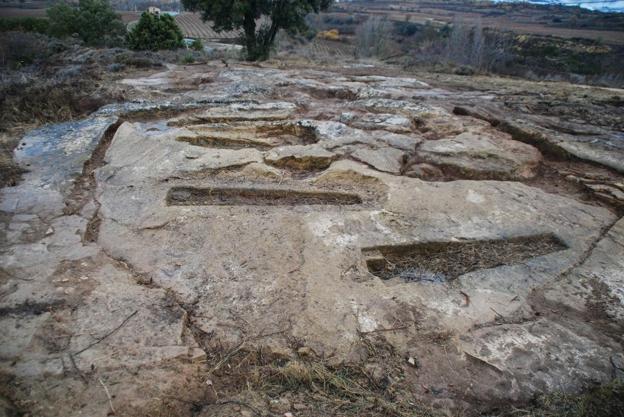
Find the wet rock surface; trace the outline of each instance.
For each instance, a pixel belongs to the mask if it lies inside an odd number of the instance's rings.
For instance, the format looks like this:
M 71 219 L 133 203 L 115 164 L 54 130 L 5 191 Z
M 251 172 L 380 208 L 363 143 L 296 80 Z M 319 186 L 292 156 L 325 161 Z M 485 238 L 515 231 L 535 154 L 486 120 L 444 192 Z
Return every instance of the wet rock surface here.
M 361 350 L 364 342 L 381 344 L 402 359 L 402 385 L 424 404 L 444 403 L 447 410 L 483 407 L 487 402 L 526 401 L 536 394 L 560 389 L 573 391 L 611 379 L 622 352 L 624 230 L 618 209 L 622 181 L 616 134 L 604 126 L 571 126 L 540 120 L 558 132 L 557 140 L 517 131 L 487 94 L 472 90 L 452 93 L 414 78 L 353 74 L 344 69 L 333 72 L 234 66 L 227 68 L 214 64 L 185 70 L 175 67 L 151 77 L 123 82 L 144 92 L 146 101 L 105 108 L 82 122 L 47 127 L 26 136 L 15 157 L 29 171 L 18 186 L 1 190 L 2 229 L 0 324 L 0 368 L 12 387 L 5 395 L 17 409 L 43 416 L 147 415 L 184 391 L 189 415 L 208 414 L 217 405 L 214 372 L 226 362 L 210 362 L 220 346 L 226 359 L 247 348 L 267 348 L 279 359 L 324 357 L 333 364 L 358 363 L 382 380 L 383 360 Z M 281 412 L 305 412 L 306 406 L 282 398 L 263 405 Z M 562 149 L 574 160 L 552 161 L 553 149 Z M 483 105 L 461 109 L 450 98 Z M 591 161 L 597 172 L 586 171 L 581 161 Z

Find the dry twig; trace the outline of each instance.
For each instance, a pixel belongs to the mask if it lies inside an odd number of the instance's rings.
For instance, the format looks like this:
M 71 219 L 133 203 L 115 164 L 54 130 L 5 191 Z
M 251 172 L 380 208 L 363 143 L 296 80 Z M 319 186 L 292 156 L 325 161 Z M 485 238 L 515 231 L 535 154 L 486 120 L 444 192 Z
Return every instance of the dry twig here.
M 99 381 L 101 385 L 102 385 L 104 389 L 109 402 L 110 407 L 113 414 L 114 416 L 116 413 L 112 402 L 112 398 L 110 394 L 108 389 L 104 383 L 101 378 L 98 378 Z
M 113 334 L 126 324 L 132 317 L 138 313 L 138 310 L 136 310 L 123 320 L 121 324 L 103 336 L 79 351 L 74 353 L 74 355 L 77 355 L 82 353 L 87 350 L 103 341 L 105 339 Z

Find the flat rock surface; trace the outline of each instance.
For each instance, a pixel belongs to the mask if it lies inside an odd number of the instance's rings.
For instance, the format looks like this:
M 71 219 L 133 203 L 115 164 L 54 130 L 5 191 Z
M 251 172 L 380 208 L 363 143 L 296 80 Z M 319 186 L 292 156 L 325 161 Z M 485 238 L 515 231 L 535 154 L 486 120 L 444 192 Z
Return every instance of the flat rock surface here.
M 15 156 L 28 172 L 18 186 L 1 190 L 2 218 L 0 328 L 0 370 L 11 384 L 7 397 L 16 409 L 38 416 L 174 415 L 207 415 L 228 402 L 233 383 L 222 376 L 255 358 L 276 357 L 283 366 L 321 358 L 333 367 L 348 364 L 371 370 L 371 378 L 391 364 L 402 375 L 399 384 L 420 402 L 453 410 L 484 410 L 491 404 L 529 400 L 536 394 L 560 390 L 573 392 L 611 380 L 622 358 L 624 228 L 617 206 L 579 191 L 606 184 L 619 190 L 618 167 L 595 146 L 595 156 L 575 151 L 574 157 L 605 165 L 593 176 L 579 160 L 553 161 L 543 142 L 526 140 L 502 123 L 486 123 L 492 113 L 453 112 L 453 99 L 491 104 L 488 95 L 475 91 L 452 92 L 414 78 L 355 74 L 342 70 L 303 70 L 212 64 L 184 70 L 176 66 L 152 77 L 123 81 L 146 95 L 146 103 L 109 107 L 82 121 L 46 127 L 26 135 Z M 236 391 L 232 400 L 282 414 L 303 409 L 286 398 L 261 399 Z M 612 139 L 606 127 L 585 128 L 584 134 Z
M 460 177 L 479 179 L 497 178 L 504 179 L 528 179 L 534 177 L 537 173 L 542 157 L 541 153 L 534 147 L 511 139 L 506 134 L 488 132 L 487 130 L 477 130 L 462 133 L 454 137 L 425 142 L 417 150 L 416 155 L 416 161 L 432 164 L 450 172 L 459 173 Z

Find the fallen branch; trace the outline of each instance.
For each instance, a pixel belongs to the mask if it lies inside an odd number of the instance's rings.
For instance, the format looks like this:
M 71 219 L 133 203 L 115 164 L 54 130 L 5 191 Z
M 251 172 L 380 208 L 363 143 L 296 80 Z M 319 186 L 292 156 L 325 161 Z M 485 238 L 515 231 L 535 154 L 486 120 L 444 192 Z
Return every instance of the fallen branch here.
M 77 355 L 82 353 L 87 350 L 103 341 L 105 339 L 113 334 L 126 324 L 132 317 L 138 313 L 138 310 L 136 310 L 132 313 L 121 322 L 121 324 L 102 337 L 98 339 L 84 348 L 73 354 Z
M 476 361 L 477 362 L 487 366 L 491 368 L 499 373 L 504 374 L 504 371 L 495 365 L 483 359 L 464 351 L 464 354 L 468 357 Z
M 215 404 L 221 406 L 225 405 L 232 404 L 248 408 L 250 410 L 256 415 L 261 417 L 262 413 L 258 410 L 252 406 L 244 402 L 235 400 L 227 400 L 223 401 L 220 401 Z
M 470 304 L 470 298 L 468 294 L 463 291 L 459 291 L 461 292 L 459 293 L 465 297 L 466 304 L 462 307 L 468 307 Z
M 69 355 L 70 361 L 74 369 L 78 374 L 81 379 L 86 386 L 88 383 L 85 377 L 82 373 L 77 366 L 73 356 L 70 352 Z
M 100 377 L 98 379 L 100 383 L 103 387 L 105 391 L 106 395 L 108 399 L 112 414 L 115 415 L 116 413 L 112 402 L 112 398 L 108 390 L 108 389 Z
M 219 369 L 223 365 L 228 362 L 230 358 L 240 351 L 243 347 L 247 341 L 243 340 L 237 347 L 233 349 L 211 369 L 207 374 L 211 374 Z
M 504 316 L 491 307 L 490 308 L 496 315 L 497 316 L 501 319 L 504 319 Z
M 358 331 L 359 334 L 362 335 L 377 333 L 384 332 L 388 332 L 404 330 L 408 329 L 411 326 L 405 325 L 403 326 L 388 328 L 381 328 L 370 331 L 362 332 L 364 331 Z

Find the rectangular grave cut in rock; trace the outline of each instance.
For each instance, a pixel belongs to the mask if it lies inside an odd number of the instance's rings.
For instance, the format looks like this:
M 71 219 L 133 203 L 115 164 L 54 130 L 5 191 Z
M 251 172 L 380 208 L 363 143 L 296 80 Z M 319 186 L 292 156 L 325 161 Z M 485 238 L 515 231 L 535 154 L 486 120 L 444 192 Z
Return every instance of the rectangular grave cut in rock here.
M 264 189 L 257 188 L 216 187 L 212 188 L 174 187 L 167 193 L 167 204 L 173 206 L 212 205 L 222 206 L 229 205 L 274 206 L 319 205 L 353 205 L 362 204 L 362 200 L 359 195 L 351 193 L 317 190 Z
M 566 245 L 553 234 L 543 234 L 523 237 L 517 237 L 506 239 L 429 242 L 390 246 L 381 246 L 362 249 L 369 272 L 384 280 L 399 279 L 405 282 L 446 282 L 451 281 L 464 274 L 471 272 L 500 266 L 517 264 L 529 259 L 567 249 Z
M 254 148 L 265 150 L 278 146 L 295 145 L 308 145 L 318 142 L 315 129 L 292 122 L 283 123 L 268 122 L 252 124 L 206 124 L 188 127 L 193 135 L 182 135 L 175 139 L 180 142 L 185 142 L 192 145 L 213 148 L 231 149 Z

